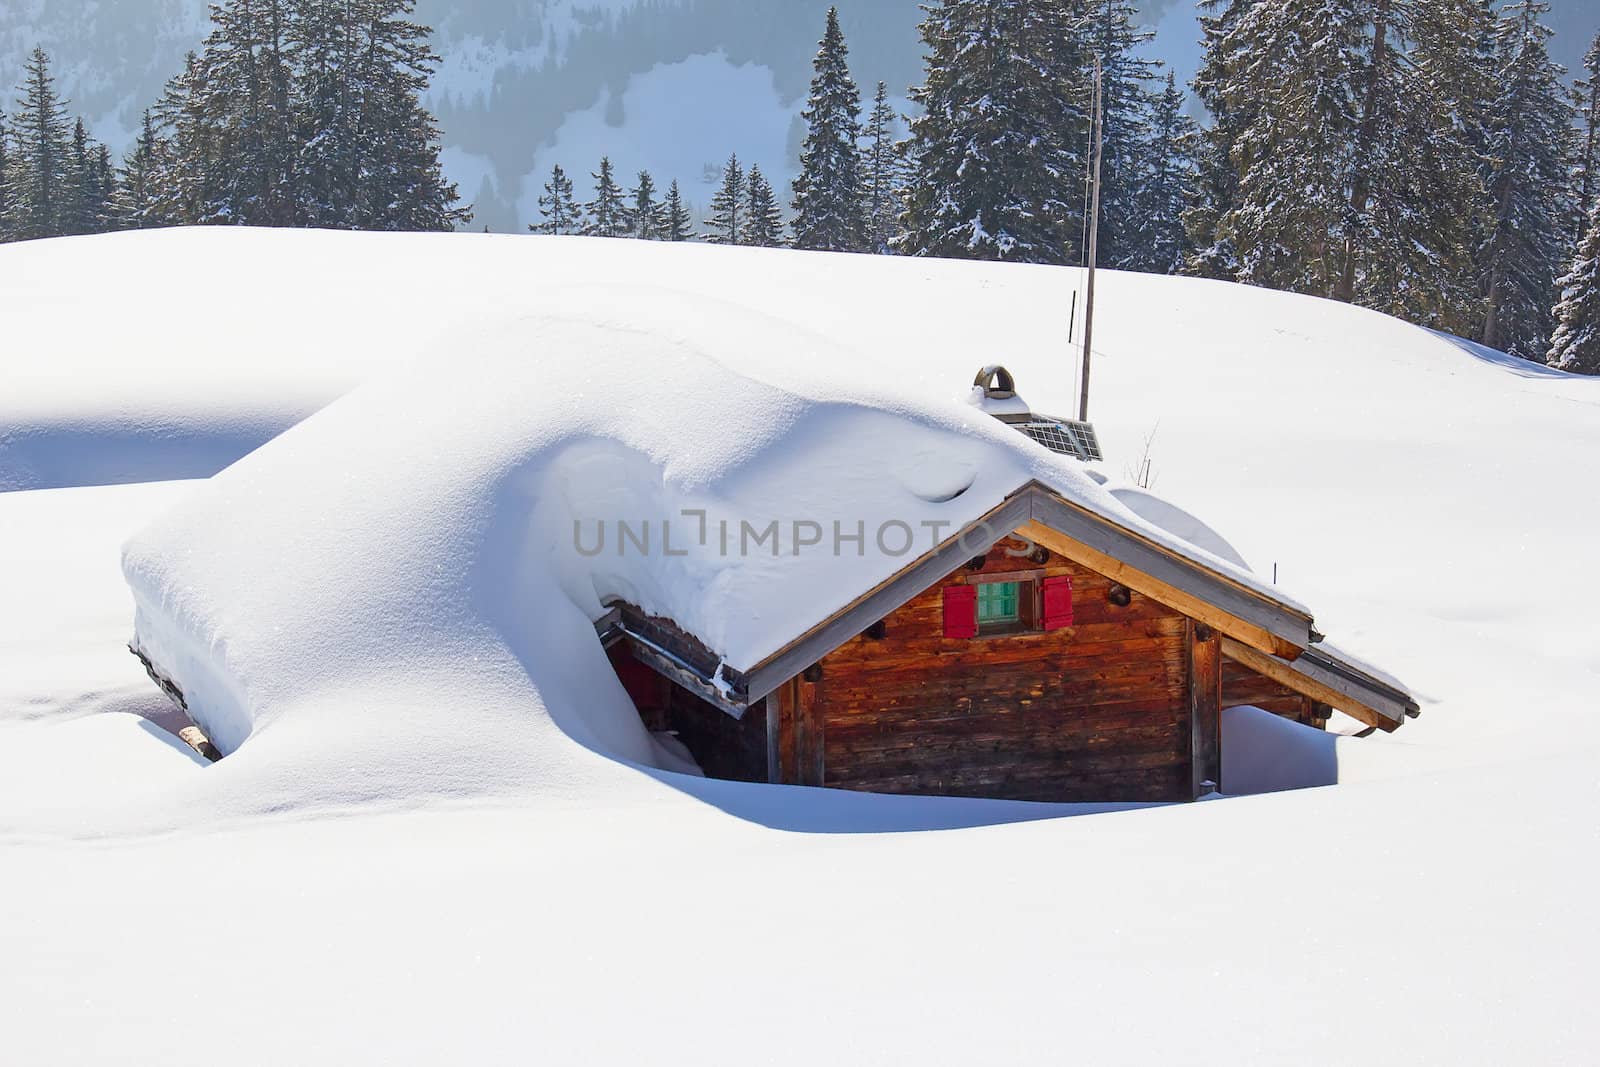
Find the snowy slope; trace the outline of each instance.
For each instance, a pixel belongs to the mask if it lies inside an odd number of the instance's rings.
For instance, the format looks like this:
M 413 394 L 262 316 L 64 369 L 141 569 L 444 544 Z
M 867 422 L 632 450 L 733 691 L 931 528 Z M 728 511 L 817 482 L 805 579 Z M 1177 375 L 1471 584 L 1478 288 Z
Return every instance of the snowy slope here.
M 579 672 L 594 648 L 556 639 L 540 661 L 519 663 L 454 616 L 421 618 L 315 579 L 388 508 L 396 520 L 363 567 L 382 574 L 405 551 L 437 552 L 416 531 L 468 529 L 434 472 L 481 461 L 479 429 L 450 410 L 529 316 L 694 316 L 713 299 L 774 336 L 770 351 L 711 354 L 723 376 L 680 354 L 687 382 L 721 381 L 742 406 L 704 397 L 677 414 L 634 403 L 608 416 L 649 437 L 700 423 L 708 453 L 770 439 L 797 387 L 869 400 L 940 457 L 978 365 L 1004 361 L 1038 409 L 1070 410 L 1075 366 L 1062 345 L 1076 271 L 570 240 L 202 231 L 122 236 L 0 249 L 0 293 L 30 287 L 4 313 L 24 343 L 0 399 L 0 469 L 17 485 L 103 480 L 106 454 L 123 455 L 125 479 L 159 478 L 172 464 L 130 445 L 186 426 L 197 465 L 242 425 L 262 435 L 371 382 L 213 482 L 0 493 L 0 769 L 0 959 L 0 1059 L 24 1062 L 804 1062 L 1059 1062 L 1063 1046 L 1091 1062 L 1188 1061 L 1197 1049 L 1245 1062 L 1590 1062 L 1600 1040 L 1588 1003 L 1600 932 L 1594 913 L 1600 635 L 1587 607 L 1600 593 L 1600 573 L 1572 552 L 1600 522 L 1600 499 L 1580 477 L 1600 463 L 1600 382 L 1543 372 L 1358 309 L 1216 283 L 1110 274 L 1103 285 L 1092 410 L 1116 473 L 1152 438 L 1155 489 L 1191 538 L 1223 537 L 1265 578 L 1278 575 L 1343 645 L 1404 677 L 1424 699 L 1424 716 L 1392 738 L 1330 740 L 1321 754 L 1255 730 L 1259 751 L 1287 751 L 1339 786 L 1155 810 L 1029 821 L 1059 810 L 752 787 L 642 773 L 592 752 L 582 732 L 606 717 L 554 722 L 527 682 Z M 247 566 L 261 586 L 216 633 L 310 625 L 271 643 L 310 651 L 304 674 L 336 679 L 350 662 L 387 668 L 381 681 L 319 692 L 314 717 L 284 706 L 228 761 L 203 767 L 142 723 L 161 702 L 125 651 L 135 606 L 117 571 L 117 546 L 138 533 L 135 548 L 190 576 Z M 505 404 L 527 403 L 531 436 L 566 390 L 612 372 L 627 352 L 575 358 L 569 343 L 506 370 Z M 457 360 L 438 410 L 375 424 L 437 359 Z M 400 510 L 398 482 L 367 483 L 384 448 L 417 467 L 416 513 Z M 155 275 L 195 300 L 182 316 L 149 320 Z M 255 644 L 236 661 L 248 686 L 288 689 Z M 215 618 L 210 581 L 178 590 L 164 610 Z M 271 520 L 255 546 L 228 516 L 234 508 Z M 293 319 L 259 314 L 270 299 L 298 306 Z M 1147 497 L 1122 489 L 1127 505 L 1156 515 Z M 84 323 L 64 344 L 50 322 Z M 587 623 L 558 613 L 552 635 Z

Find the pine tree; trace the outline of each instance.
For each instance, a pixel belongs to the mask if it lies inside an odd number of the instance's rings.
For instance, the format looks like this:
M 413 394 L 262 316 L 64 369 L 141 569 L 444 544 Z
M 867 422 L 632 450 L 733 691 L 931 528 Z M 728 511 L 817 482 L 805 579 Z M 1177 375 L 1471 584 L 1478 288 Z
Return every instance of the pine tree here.
M 573 184 L 559 164 L 553 167 L 550 180 L 544 185 L 544 195 L 539 198 L 538 203 L 544 221 L 528 225 L 532 232 L 548 235 L 575 235 L 583 229 L 582 210 L 575 201 Z
M 1580 245 L 1572 269 L 1560 280 L 1561 298 L 1553 312 L 1557 323 L 1547 358 L 1549 364 L 1563 370 L 1590 375 L 1600 375 L 1600 198 L 1596 198 L 1589 213 L 1585 237 Z
M 470 220 L 471 210 L 460 206 L 457 187 L 443 179 L 437 123 L 421 103 L 438 60 L 427 41 L 431 30 L 410 20 L 415 0 L 301 0 L 290 26 L 291 56 L 300 63 L 299 78 L 306 86 L 295 94 L 310 103 L 300 117 L 301 163 L 314 192 L 308 206 L 321 225 L 380 230 L 449 230 Z
M 1362 71 L 1363 12 L 1354 0 L 1284 0 L 1250 6 L 1230 31 L 1234 39 L 1221 46 L 1244 59 L 1234 77 L 1220 88 L 1229 111 L 1253 110 L 1250 121 L 1239 129 L 1231 152 L 1239 180 L 1235 204 L 1218 222 L 1217 237 L 1231 241 L 1238 254 L 1237 278 L 1248 283 L 1324 296 L 1332 295 L 1342 276 L 1352 157 L 1359 117 L 1353 91 Z
M 906 146 L 911 172 L 899 249 L 914 255 L 1056 263 L 1075 257 L 1081 231 L 1081 193 L 1088 125 L 1081 73 L 1086 64 L 1076 5 L 1065 0 L 937 0 L 927 6 L 920 32 L 927 51 L 925 83 L 910 93 L 924 113 L 913 121 Z
M 744 171 L 734 153 L 724 167 L 722 183 L 711 203 L 711 216 L 703 222 L 710 228 L 706 238 L 709 242 L 717 244 L 742 244 L 744 237 L 744 221 L 743 213 L 746 181 Z
M 1597 34 L 1584 59 L 1585 77 L 1574 83 L 1581 114 L 1579 149 L 1574 168 L 1572 183 L 1575 195 L 1575 240 L 1580 239 L 1584 232 L 1587 210 L 1600 195 L 1600 34 Z
M 877 85 L 873 106 L 863 133 L 862 178 L 863 212 L 866 229 L 866 249 L 876 254 L 890 254 L 890 242 L 897 236 L 903 196 L 904 177 L 902 160 L 894 139 L 896 115 L 888 100 L 887 84 L 881 80 Z
M 757 165 L 751 165 L 747 180 L 747 221 L 743 244 L 761 247 L 782 247 L 785 243 L 783 218 L 774 190 Z
M 1239 272 L 1239 256 L 1232 240 L 1221 231 L 1221 223 L 1237 209 L 1239 180 L 1235 151 L 1242 132 L 1254 123 L 1260 104 L 1248 94 L 1232 89 L 1249 60 L 1248 43 L 1238 31 L 1241 22 L 1259 0 L 1202 0 L 1200 6 L 1204 54 L 1193 84 L 1197 97 L 1213 118 L 1202 134 L 1197 152 L 1196 196 L 1184 218 L 1187 241 L 1191 247 L 1185 271 L 1204 277 L 1232 280 Z
M 1341 274 L 1331 295 L 1432 327 L 1462 332 L 1475 330 L 1480 308 L 1471 258 L 1473 205 L 1480 199 L 1476 159 L 1457 93 L 1470 84 L 1478 34 L 1478 0 L 1372 0 L 1366 10 L 1370 21 L 1360 78 L 1354 87 L 1359 117 L 1350 151 L 1349 200 L 1344 224 Z
M 286 33 L 287 50 L 295 73 L 294 126 L 297 224 L 331 228 L 345 228 L 358 211 L 362 151 L 358 88 L 355 82 L 358 48 L 353 20 L 347 17 L 344 0 L 300 0 Z M 236 4 L 248 4 L 253 0 L 231 0 Z
M 13 240 L 10 229 L 10 217 L 8 209 L 8 192 L 7 175 L 10 163 L 9 140 L 10 136 L 3 112 L 0 112 L 0 244 Z
M 358 210 L 348 226 L 374 230 L 448 231 L 471 221 L 471 207 L 461 205 L 458 187 L 444 178 L 440 157 L 441 137 L 436 118 L 421 104 L 439 59 L 427 42 L 432 30 L 410 20 L 415 0 L 349 0 L 359 21 L 350 32 L 357 46 L 358 129 L 361 133 Z
M 152 114 L 147 110 L 143 118 L 141 132 L 122 164 L 114 207 L 119 225 L 126 228 L 154 228 L 171 222 L 162 211 L 161 190 L 169 179 L 166 158 L 167 145 L 156 132 Z
M 1487 185 L 1494 207 L 1478 257 L 1487 310 L 1480 340 L 1486 345 L 1529 358 L 1539 358 L 1554 327 L 1549 301 L 1558 273 L 1568 208 L 1566 179 L 1572 133 L 1572 114 L 1559 68 L 1548 58 L 1547 43 L 1551 31 L 1542 23 L 1549 5 L 1541 0 L 1521 0 L 1501 9 L 1496 39 L 1500 92 L 1490 111 L 1489 127 L 1491 164 Z
M 670 184 L 663 207 L 661 239 L 672 242 L 684 242 L 692 239 L 692 216 L 683 201 L 677 180 L 675 178 Z
M 632 235 L 641 239 L 650 240 L 662 239 L 665 222 L 664 206 L 656 199 L 656 188 L 654 180 L 647 170 L 638 174 L 637 184 L 630 194 L 632 202 L 630 216 L 633 224 Z
M 83 119 L 75 122 L 69 154 L 60 231 L 63 235 L 81 235 L 99 232 L 106 214 L 106 192 L 99 168 L 101 147 L 90 140 Z
M 825 30 L 814 64 L 814 73 L 807 105 L 802 114 L 808 129 L 800 157 L 800 170 L 793 184 L 795 247 L 831 251 L 860 251 L 866 247 L 866 227 L 862 212 L 859 146 L 861 97 L 847 67 L 848 51 L 834 6 L 829 8 Z
M 1087 34 L 1090 53 L 1100 59 L 1102 71 L 1103 148 L 1100 228 L 1098 246 L 1101 265 L 1136 270 L 1147 264 L 1149 251 L 1141 234 L 1148 220 L 1144 217 L 1143 191 L 1148 175 L 1154 101 L 1150 87 L 1156 78 L 1157 62 L 1140 57 L 1139 52 L 1154 36 L 1154 31 L 1137 29 L 1138 13 L 1128 0 L 1090 0 Z
M 162 190 L 152 206 L 173 221 L 398 230 L 450 229 L 471 217 L 454 186 L 443 178 L 436 121 L 420 104 L 436 62 L 425 28 L 409 20 L 413 0 L 224 0 L 212 7 L 213 26 L 200 53 L 191 57 L 157 109 L 157 125 L 168 131 Z
M 1183 215 L 1194 198 L 1197 179 L 1195 157 L 1200 136 L 1197 124 L 1183 112 L 1184 96 L 1169 72 L 1164 90 L 1155 104 L 1135 208 L 1136 229 L 1131 241 L 1134 250 L 1124 261 L 1126 268 L 1168 274 L 1181 270 L 1190 251 Z
M 300 222 L 339 223 L 333 216 L 322 212 L 311 219 L 301 219 L 289 176 L 306 161 L 296 158 L 292 139 L 296 117 L 290 111 L 289 36 L 301 28 L 301 21 L 291 17 L 288 0 L 227 0 L 212 7 L 212 28 L 181 86 L 184 113 L 178 136 L 182 180 L 188 188 L 192 213 L 185 222 L 290 225 Z
M 40 48 L 35 48 L 26 65 L 25 76 L 13 121 L 15 132 L 14 154 L 6 173 L 7 229 L 12 239 L 22 240 L 54 236 L 63 232 L 69 197 L 69 163 L 71 150 L 64 102 L 59 99 L 47 54 Z
M 615 180 L 612 165 L 608 157 L 603 157 L 598 172 L 591 175 L 596 180 L 596 196 L 586 206 L 588 221 L 583 231 L 585 235 L 614 238 L 630 236 L 632 224 L 623 191 Z
M 108 146 L 101 142 L 97 147 L 93 166 L 95 198 L 98 210 L 97 226 L 101 233 L 119 228 L 115 206 L 117 195 L 117 175 Z

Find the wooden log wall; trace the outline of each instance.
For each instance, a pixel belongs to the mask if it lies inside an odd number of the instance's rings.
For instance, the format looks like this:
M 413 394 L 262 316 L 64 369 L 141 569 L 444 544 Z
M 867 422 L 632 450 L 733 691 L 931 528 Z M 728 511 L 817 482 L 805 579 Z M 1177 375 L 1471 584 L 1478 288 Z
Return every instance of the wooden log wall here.
M 1223 657 L 1220 638 L 1207 625 L 1190 622 L 1188 629 L 1189 671 L 1189 691 L 1192 733 L 1192 789 L 1195 797 L 1221 788 L 1221 691 Z
M 674 733 L 710 777 L 763 783 L 768 781 L 767 719 L 762 705 L 753 706 L 738 720 L 682 687 L 672 683 L 633 657 L 625 640 L 610 648 L 608 655 L 647 729 Z
M 1003 542 L 986 556 L 982 572 L 986 577 L 1026 570 L 1073 580 L 1074 626 L 1055 631 L 949 639 L 943 637 L 943 586 L 968 581 L 972 573 L 962 568 L 885 619 L 881 639 L 859 635 L 825 658 L 816 670 L 781 697 L 783 780 L 864 790 L 1058 801 L 1179 800 L 1193 797 L 1188 619 L 1136 593 L 1119 606 L 1110 580 L 1053 555 L 1045 564 L 1006 555 L 1015 542 Z
M 705 773 L 710 777 L 739 781 L 766 783 L 769 779 L 768 772 L 767 720 L 764 709 L 759 704 L 748 709 L 740 719 L 735 719 L 724 711 L 680 687 L 672 685 L 669 712 L 670 728 L 689 750 Z
M 1251 705 L 1303 724 L 1320 729 L 1326 726 L 1330 712 L 1329 708 L 1230 659 L 1224 658 L 1222 662 L 1222 707 L 1229 708 L 1244 705 Z

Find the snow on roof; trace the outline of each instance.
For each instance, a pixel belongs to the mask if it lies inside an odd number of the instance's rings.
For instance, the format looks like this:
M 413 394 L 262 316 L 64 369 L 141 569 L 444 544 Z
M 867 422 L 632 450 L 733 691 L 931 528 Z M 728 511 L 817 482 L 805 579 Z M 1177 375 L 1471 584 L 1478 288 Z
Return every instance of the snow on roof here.
M 656 755 L 627 716 L 593 711 L 595 675 L 573 667 L 607 603 L 619 599 L 675 620 L 741 671 L 778 649 L 1031 481 L 1274 597 L 1244 570 L 1141 520 L 1077 463 L 1052 454 L 968 404 L 959 380 L 943 406 L 856 380 L 849 338 L 827 337 L 733 304 L 655 286 L 577 286 L 544 295 L 548 310 L 503 316 L 455 333 L 419 364 L 367 384 L 223 472 L 126 545 L 124 567 L 138 606 L 137 642 L 189 695 L 192 712 L 226 752 L 318 693 L 438 690 L 440 671 L 460 698 L 512 711 L 536 695 L 572 734 L 603 750 L 650 763 Z

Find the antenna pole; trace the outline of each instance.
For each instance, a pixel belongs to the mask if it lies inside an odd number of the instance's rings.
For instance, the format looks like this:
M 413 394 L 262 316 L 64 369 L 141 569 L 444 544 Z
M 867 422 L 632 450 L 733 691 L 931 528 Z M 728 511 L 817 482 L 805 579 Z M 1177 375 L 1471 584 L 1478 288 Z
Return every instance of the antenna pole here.
M 1085 325 L 1080 393 L 1079 421 L 1088 422 L 1088 409 L 1096 276 L 1101 189 L 1101 170 L 1103 150 L 1103 121 L 1102 68 L 1100 59 L 1096 56 L 1093 93 L 1093 162 L 1091 207 L 1090 211 L 1085 312 Z

